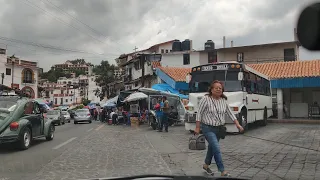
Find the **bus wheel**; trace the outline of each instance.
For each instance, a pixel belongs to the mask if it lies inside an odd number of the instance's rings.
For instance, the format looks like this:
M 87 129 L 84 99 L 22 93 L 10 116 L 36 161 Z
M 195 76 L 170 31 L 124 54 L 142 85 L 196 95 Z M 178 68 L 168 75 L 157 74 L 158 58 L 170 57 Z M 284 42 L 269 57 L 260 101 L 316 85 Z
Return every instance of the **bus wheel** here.
M 248 128 L 247 115 L 245 111 L 246 110 L 241 110 L 241 111 L 239 115 L 239 120 L 238 120 L 240 125 L 242 126 L 244 130 L 243 133 L 248 130 Z
M 261 122 L 261 125 L 264 126 L 266 126 L 268 122 L 267 120 L 268 116 L 267 113 L 267 109 L 265 106 L 264 110 L 263 119 Z

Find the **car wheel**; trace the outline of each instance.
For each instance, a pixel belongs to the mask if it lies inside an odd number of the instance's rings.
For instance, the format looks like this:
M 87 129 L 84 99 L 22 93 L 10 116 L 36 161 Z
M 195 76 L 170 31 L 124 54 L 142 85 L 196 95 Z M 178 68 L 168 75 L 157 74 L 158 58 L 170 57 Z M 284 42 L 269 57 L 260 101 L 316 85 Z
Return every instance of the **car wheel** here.
M 92 123 L 91 119 L 89 122 L 90 123 Z
M 51 124 L 49 127 L 49 131 L 46 137 L 46 140 L 49 141 L 53 139 L 54 137 L 54 133 L 55 129 L 53 125 Z
M 74 121 L 74 124 L 78 124 L 77 121 Z
M 19 139 L 20 137 L 20 139 L 18 143 L 19 149 L 24 150 L 28 149 L 30 147 L 32 139 L 31 131 L 30 128 L 27 127 L 23 129 L 21 134 L 20 135 Z
M 72 122 L 70 121 L 69 119 L 68 123 Z
M 64 126 L 65 122 L 65 121 L 63 121 L 62 123 Z

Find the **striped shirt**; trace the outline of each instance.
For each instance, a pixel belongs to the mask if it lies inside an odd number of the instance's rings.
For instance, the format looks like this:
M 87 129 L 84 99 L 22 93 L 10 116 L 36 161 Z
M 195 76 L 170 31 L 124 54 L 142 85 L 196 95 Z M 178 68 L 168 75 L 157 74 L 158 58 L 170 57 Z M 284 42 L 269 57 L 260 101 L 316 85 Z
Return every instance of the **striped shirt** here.
M 206 95 L 200 100 L 199 105 L 199 109 L 197 113 L 196 120 L 201 122 L 207 125 L 215 126 L 224 125 L 225 123 L 225 116 L 226 114 L 234 121 L 236 118 L 234 114 L 232 112 L 229 105 L 227 104 L 227 100 L 223 98 L 217 99 L 219 100 L 214 99 L 207 95 Z

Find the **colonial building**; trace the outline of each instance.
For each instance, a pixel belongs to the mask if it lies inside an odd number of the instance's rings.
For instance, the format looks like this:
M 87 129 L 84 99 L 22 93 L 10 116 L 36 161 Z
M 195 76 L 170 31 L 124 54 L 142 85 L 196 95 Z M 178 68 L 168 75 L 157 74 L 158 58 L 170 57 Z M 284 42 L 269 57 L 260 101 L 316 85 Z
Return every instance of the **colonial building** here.
M 1 81 L 1 83 L 7 86 L 17 89 L 19 89 L 25 93 L 30 95 L 32 98 L 36 98 L 38 96 L 38 92 L 37 83 L 39 78 L 38 75 L 39 68 L 37 62 L 34 62 L 20 59 L 20 58 L 14 56 L 8 57 L 6 53 L 6 49 L 0 49 L 0 72 L 3 73 L 3 78 Z

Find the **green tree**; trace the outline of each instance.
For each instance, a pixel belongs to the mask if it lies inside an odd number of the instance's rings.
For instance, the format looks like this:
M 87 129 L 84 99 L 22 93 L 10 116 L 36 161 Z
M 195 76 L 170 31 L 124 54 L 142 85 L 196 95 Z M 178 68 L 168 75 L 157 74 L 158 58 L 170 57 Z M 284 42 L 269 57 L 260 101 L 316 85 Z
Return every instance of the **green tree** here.
M 94 90 L 95 96 L 98 97 L 100 96 L 100 92 L 101 93 L 99 88 L 98 88 Z
M 93 72 L 98 76 L 95 81 L 100 85 L 98 86 L 103 87 L 103 91 L 100 94 L 100 98 L 105 96 L 105 92 L 109 92 L 109 90 L 107 84 L 108 84 L 115 81 L 114 72 L 118 67 L 114 65 L 109 65 L 111 64 L 107 61 L 101 61 L 101 63 L 93 68 Z M 108 98 L 111 95 L 107 94 L 106 94 Z
M 86 98 L 82 98 L 82 104 L 85 106 L 87 106 L 91 101 Z

